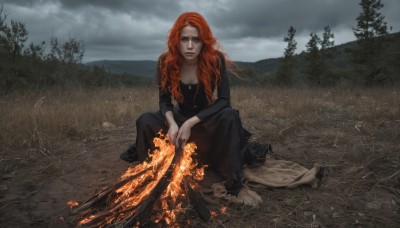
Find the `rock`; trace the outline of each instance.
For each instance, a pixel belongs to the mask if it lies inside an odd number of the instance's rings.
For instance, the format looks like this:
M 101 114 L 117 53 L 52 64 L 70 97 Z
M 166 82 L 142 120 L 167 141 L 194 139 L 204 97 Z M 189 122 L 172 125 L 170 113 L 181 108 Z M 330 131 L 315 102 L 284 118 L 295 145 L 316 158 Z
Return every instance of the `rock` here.
M 103 122 L 102 125 L 103 128 L 108 129 L 114 129 L 116 126 L 113 124 L 109 122 Z

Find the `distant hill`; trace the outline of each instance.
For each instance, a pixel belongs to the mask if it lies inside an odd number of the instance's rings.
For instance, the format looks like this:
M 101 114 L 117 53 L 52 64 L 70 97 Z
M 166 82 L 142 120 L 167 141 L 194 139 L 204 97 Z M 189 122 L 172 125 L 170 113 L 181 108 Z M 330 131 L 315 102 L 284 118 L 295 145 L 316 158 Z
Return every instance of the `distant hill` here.
M 259 75 L 267 73 L 271 73 L 275 71 L 279 62 L 281 58 L 272 58 L 268 59 L 260 60 L 251 64 L 250 66 L 252 66 L 256 72 Z
M 89 62 L 84 65 L 91 67 L 96 65 L 105 69 L 105 70 L 115 74 L 124 74 L 140 76 L 148 78 L 154 77 L 156 70 L 156 61 L 141 61 L 119 60 L 104 60 L 100 61 Z M 281 58 L 268 58 L 270 59 L 265 59 L 254 62 L 236 62 L 238 66 L 245 68 L 250 68 L 254 70 L 257 75 L 263 75 L 273 73 L 276 71 L 279 62 Z M 355 45 L 355 41 L 354 41 L 338 45 L 333 47 L 334 51 L 334 59 L 332 59 L 330 64 L 333 68 L 342 69 L 351 66 L 350 59 L 350 54 L 347 50 Z M 391 44 L 390 48 L 398 49 L 399 47 L 397 43 L 400 36 L 400 32 L 396 32 L 388 35 Z M 295 56 L 299 69 L 302 69 L 304 65 L 304 58 L 306 53 L 303 52 Z
M 104 68 L 105 70 L 115 74 L 124 74 L 140 76 L 148 78 L 154 77 L 156 70 L 156 66 L 157 62 L 149 60 L 144 61 L 126 60 L 104 60 L 98 61 L 89 62 L 84 65 L 91 67 L 96 66 Z M 235 62 L 239 67 L 244 68 L 253 68 L 257 75 L 262 75 L 275 72 L 278 64 L 281 58 L 271 58 L 269 59 L 265 59 L 254 62 Z M 347 43 L 339 46 L 335 46 L 334 49 L 337 49 L 335 58 L 333 61 L 333 65 L 338 66 L 348 65 L 348 55 L 345 51 L 346 47 L 350 47 L 353 43 Z M 305 52 L 300 54 L 296 55 L 297 62 L 302 66 L 303 59 Z
M 102 61 L 97 61 L 89 62 L 85 64 L 86 66 L 91 67 L 96 66 L 104 68 L 105 70 L 115 74 L 126 74 L 140 76 L 148 78 L 153 78 L 156 72 L 156 61 L 146 60 L 135 61 L 127 60 L 100 60 Z

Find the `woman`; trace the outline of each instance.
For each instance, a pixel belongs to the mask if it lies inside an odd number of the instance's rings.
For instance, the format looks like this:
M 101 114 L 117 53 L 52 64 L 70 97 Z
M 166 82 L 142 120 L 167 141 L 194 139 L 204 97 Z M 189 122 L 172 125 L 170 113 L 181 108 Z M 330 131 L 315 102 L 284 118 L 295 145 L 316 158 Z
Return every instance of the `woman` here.
M 206 21 L 199 13 L 189 12 L 179 16 L 170 32 L 168 40 L 168 50 L 159 57 L 156 77 L 159 87 L 159 105 L 160 111 L 153 113 L 144 113 L 136 122 L 137 131 L 136 146 L 121 155 L 122 159 L 131 161 L 137 159 L 142 162 L 147 156 L 147 151 L 153 149 L 152 140 L 160 129 L 167 133 L 172 143 L 176 146 L 183 145 L 189 140 L 194 142 L 198 147 L 197 152 L 199 161 L 205 163 L 222 175 L 225 181 L 225 186 L 229 193 L 236 195 L 241 190 L 242 168 L 244 161 L 244 150 L 249 134 L 242 126 L 238 111 L 231 108 L 230 103 L 230 90 L 224 54 L 216 49 L 217 43 Z M 172 100 L 176 101 L 176 106 L 173 105 Z M 134 157 L 136 149 L 137 157 Z

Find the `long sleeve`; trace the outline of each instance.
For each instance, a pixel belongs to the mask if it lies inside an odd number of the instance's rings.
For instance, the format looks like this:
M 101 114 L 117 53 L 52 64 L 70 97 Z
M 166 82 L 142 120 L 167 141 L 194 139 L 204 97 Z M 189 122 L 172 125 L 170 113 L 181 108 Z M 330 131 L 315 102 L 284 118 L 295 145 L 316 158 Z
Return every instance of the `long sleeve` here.
M 221 77 L 219 82 L 217 86 L 217 96 L 218 96 L 215 102 L 206 108 L 199 112 L 196 116 L 201 120 L 202 120 L 218 112 L 224 108 L 230 106 L 230 90 L 229 79 L 228 77 L 224 59 L 222 53 L 221 55 L 221 64 L 220 75 Z
M 160 59 L 157 66 L 156 81 L 157 86 L 158 84 L 159 90 L 159 108 L 161 112 L 163 115 L 164 116 L 167 111 L 172 111 L 173 107 L 170 90 L 166 89 L 163 89 L 161 85 L 161 78 L 160 65 L 161 57 Z

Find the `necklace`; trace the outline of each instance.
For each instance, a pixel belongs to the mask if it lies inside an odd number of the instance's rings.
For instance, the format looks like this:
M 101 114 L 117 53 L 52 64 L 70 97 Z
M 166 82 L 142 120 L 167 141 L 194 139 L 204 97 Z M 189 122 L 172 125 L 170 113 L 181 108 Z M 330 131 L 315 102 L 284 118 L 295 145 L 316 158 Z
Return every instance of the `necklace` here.
M 191 90 L 191 84 L 188 85 L 189 90 Z

